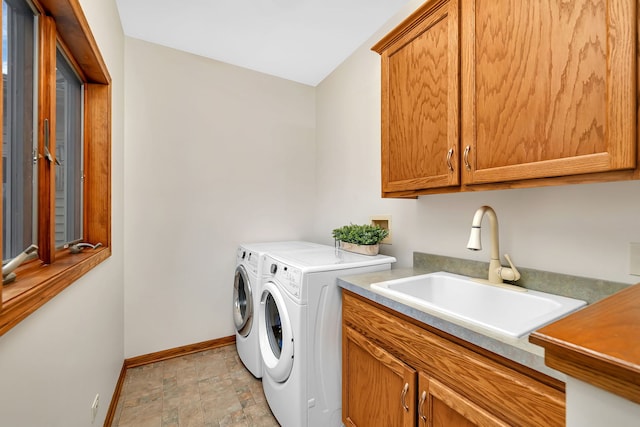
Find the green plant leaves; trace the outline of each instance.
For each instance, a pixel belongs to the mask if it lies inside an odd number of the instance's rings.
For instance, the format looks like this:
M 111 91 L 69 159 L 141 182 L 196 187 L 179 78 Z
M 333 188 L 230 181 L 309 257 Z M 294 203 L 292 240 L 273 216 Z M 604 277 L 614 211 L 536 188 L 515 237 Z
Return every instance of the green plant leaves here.
M 335 240 L 362 245 L 372 245 L 377 244 L 388 235 L 388 230 L 382 228 L 378 225 L 365 224 L 363 225 L 350 224 L 333 230 L 332 234 Z

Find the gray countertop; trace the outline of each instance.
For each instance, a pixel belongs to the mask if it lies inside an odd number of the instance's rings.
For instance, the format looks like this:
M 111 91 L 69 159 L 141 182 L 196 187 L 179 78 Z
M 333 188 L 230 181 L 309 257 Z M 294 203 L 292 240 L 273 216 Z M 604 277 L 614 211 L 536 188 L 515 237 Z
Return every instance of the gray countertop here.
M 439 271 L 444 271 L 474 277 L 487 277 L 488 263 L 430 254 L 415 252 L 413 260 L 414 268 L 396 269 L 381 272 L 347 276 L 338 279 L 339 286 L 416 320 L 487 350 L 564 382 L 567 376 L 544 365 L 544 349 L 528 341 L 528 334 L 518 339 L 502 335 L 468 322 L 381 294 L 370 286 L 373 283 Z M 628 287 L 626 284 L 548 272 L 524 268 L 519 268 L 522 276 L 518 283 L 522 287 L 583 300 L 590 304 Z

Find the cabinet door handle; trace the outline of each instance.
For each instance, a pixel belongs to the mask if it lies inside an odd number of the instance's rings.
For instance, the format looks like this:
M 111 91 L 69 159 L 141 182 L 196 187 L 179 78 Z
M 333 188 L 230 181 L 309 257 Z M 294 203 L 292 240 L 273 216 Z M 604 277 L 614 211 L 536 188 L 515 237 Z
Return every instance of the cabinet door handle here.
M 471 167 L 469 161 L 469 157 L 470 147 L 468 144 L 465 148 L 463 156 L 464 165 L 469 172 L 471 169 Z
M 450 172 L 453 172 L 454 170 L 453 166 L 451 162 L 452 156 L 454 152 L 454 148 L 450 148 L 448 151 L 446 160 L 448 168 Z
M 406 395 L 408 391 L 409 387 L 409 383 L 405 383 L 404 387 L 401 393 L 401 403 L 404 410 L 408 412 L 409 411 L 409 407 L 407 405 L 405 401 Z
M 423 391 L 420 398 L 418 409 L 418 411 L 420 419 L 426 423 L 427 419 L 427 418 L 424 414 L 424 412 L 423 408 L 427 395 L 426 391 Z

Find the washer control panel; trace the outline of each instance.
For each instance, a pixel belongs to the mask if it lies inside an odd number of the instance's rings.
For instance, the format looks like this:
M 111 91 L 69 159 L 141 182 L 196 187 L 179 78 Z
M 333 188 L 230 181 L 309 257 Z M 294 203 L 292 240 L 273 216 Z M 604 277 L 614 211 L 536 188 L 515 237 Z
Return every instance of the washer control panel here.
M 301 300 L 301 290 L 302 286 L 301 281 L 302 277 L 302 273 L 300 269 L 279 262 L 267 256 L 264 265 L 264 271 L 265 275 L 274 280 L 289 294 L 297 300 Z

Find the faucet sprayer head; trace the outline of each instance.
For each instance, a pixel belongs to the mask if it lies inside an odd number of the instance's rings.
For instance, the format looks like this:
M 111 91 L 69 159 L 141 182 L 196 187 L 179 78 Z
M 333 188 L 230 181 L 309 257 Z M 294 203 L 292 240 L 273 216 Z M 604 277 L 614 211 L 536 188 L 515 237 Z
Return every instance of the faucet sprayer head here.
M 475 226 L 472 226 L 467 248 L 471 250 L 478 251 L 482 249 L 481 238 L 481 227 L 477 226 L 473 225 Z

